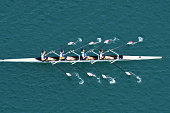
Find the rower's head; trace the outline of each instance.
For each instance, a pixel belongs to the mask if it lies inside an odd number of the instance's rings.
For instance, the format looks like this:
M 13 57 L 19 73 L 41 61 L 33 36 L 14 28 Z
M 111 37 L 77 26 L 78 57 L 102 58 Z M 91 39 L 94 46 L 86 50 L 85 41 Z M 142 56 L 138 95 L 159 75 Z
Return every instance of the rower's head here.
M 64 53 L 64 51 L 65 50 L 61 49 L 61 53 Z
M 85 50 L 83 49 L 81 49 L 81 52 L 85 52 Z
M 45 54 L 45 50 L 43 50 L 42 53 Z
M 103 49 L 101 49 L 100 52 L 101 54 L 103 51 Z

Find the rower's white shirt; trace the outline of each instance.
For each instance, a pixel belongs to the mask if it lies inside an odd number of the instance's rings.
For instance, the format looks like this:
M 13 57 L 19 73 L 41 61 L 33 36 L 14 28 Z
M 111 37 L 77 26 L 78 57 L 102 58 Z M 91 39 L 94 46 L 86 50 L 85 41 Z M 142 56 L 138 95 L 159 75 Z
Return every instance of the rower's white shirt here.
M 41 53 L 41 59 L 44 59 L 45 55 L 46 54 Z
M 60 53 L 60 58 L 65 56 L 63 54 L 61 51 Z
M 99 50 L 99 56 L 100 58 L 103 57 L 103 52 L 102 54 Z
M 81 52 L 81 56 L 83 57 L 87 57 L 86 56 L 85 52 Z

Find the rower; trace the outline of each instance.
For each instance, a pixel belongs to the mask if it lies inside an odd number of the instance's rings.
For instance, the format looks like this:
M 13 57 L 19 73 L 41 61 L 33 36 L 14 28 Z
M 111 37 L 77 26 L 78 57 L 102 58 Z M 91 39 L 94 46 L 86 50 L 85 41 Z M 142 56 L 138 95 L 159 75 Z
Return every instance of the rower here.
M 69 57 L 65 56 L 64 55 L 64 50 L 62 49 L 61 48 L 60 55 L 59 59 L 62 60 L 77 60 L 73 57 L 71 57 L 67 56 Z
M 65 50 L 61 49 L 60 54 L 60 60 L 67 60 L 67 56 L 66 58 L 63 53 L 65 52 L 63 51 Z
M 45 55 L 46 51 L 44 49 L 41 53 L 41 61 L 55 61 L 55 59 L 54 58 L 48 57 Z
M 114 57 L 108 56 L 103 56 L 104 52 L 103 54 L 103 50 L 102 48 L 99 52 L 99 56 L 100 60 L 113 59 L 114 59 Z
M 103 57 L 104 52 L 103 54 L 103 50 L 102 48 L 99 52 L 99 58 L 103 60 L 105 60 L 106 59 L 104 55 Z
M 86 56 L 85 50 L 83 49 L 81 49 L 81 55 L 83 60 L 94 60 L 94 58 L 89 56 Z

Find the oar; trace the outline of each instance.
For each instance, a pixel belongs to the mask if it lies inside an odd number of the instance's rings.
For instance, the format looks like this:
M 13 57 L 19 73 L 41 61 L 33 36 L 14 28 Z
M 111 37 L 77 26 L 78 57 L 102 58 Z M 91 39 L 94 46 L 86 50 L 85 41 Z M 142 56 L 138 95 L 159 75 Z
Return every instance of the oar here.
M 77 38 L 79 39 L 75 42 L 72 41 L 57 49 L 56 50 L 56 51 L 62 48 L 65 48 L 67 46 L 73 45 L 78 42 L 82 42 L 82 39 L 81 38 Z
M 79 42 L 82 42 L 82 39 L 81 38 L 77 38 L 79 39 L 75 42 L 72 42 L 72 41 L 66 44 L 55 50 L 52 50 L 46 54 L 44 55 L 46 56 L 52 53 L 56 53 L 54 52 L 62 48 L 65 48 L 67 46 L 73 45 Z
M 73 66 L 75 66 L 80 70 L 87 74 L 88 76 L 92 76 L 96 77 L 97 76 L 89 72 L 87 72 L 83 69 L 76 65 Z
M 115 84 L 116 82 L 117 81 L 113 78 L 109 76 L 104 75 L 101 71 L 97 69 L 97 67 L 93 65 L 97 71 L 101 74 L 103 79 L 108 79 L 109 83 L 111 84 Z M 98 79 L 100 80 L 100 76 Z
M 96 70 L 97 71 L 101 74 L 104 79 L 108 78 L 105 76 L 107 75 L 105 75 L 98 69 L 97 68 L 97 67 L 93 65 Z
M 134 42 L 130 41 L 127 43 L 122 45 L 115 48 L 113 48 L 113 50 L 117 49 L 126 45 L 132 45 L 133 43 Z
M 87 51 L 86 54 L 95 50 L 96 49 L 100 48 L 98 47 L 103 48 L 104 44 L 108 44 L 109 42 L 109 40 L 105 40 L 104 43 L 103 43 L 96 47 Z
M 93 45 L 94 43 L 95 42 L 91 42 L 78 48 L 73 50 L 71 50 L 66 53 L 65 54 L 65 55 L 69 53 L 74 52 L 80 49 L 89 45 Z
M 69 52 L 65 53 L 65 55 L 69 53 L 74 52 L 80 49 L 89 45 L 93 45 L 96 44 L 101 43 L 101 38 L 97 38 L 98 42 L 94 42 L 92 41 L 89 43 L 76 49 L 68 51 Z
M 129 42 L 120 46 L 116 47 L 112 49 L 108 49 L 111 50 L 115 50 L 124 46 L 128 45 L 132 45 L 133 43 L 134 42 L 130 41 Z M 104 51 L 106 52 L 102 52 L 105 53 L 109 51 Z
M 114 65 L 127 75 L 129 76 L 132 75 L 136 77 L 137 80 L 138 78 L 138 81 L 136 82 L 141 83 L 142 79 L 143 78 L 141 78 L 135 74 L 131 72 L 127 72 L 123 69 L 115 64 L 112 65 Z
M 71 74 L 64 71 L 63 69 L 56 65 L 57 68 L 62 72 L 68 76 L 73 76 Z
M 123 72 L 127 75 L 131 75 L 131 73 L 126 71 L 122 68 L 113 63 L 112 64 Z

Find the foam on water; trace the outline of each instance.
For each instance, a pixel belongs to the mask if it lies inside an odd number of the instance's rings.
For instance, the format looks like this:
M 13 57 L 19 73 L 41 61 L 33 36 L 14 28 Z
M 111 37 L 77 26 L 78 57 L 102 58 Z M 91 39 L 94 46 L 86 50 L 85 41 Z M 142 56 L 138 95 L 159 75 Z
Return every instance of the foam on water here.
M 134 73 L 133 72 L 129 72 L 135 77 L 136 77 L 137 81 L 138 79 L 137 83 L 141 83 L 142 82 L 142 78 L 141 78 Z
M 101 76 L 95 78 L 98 80 L 98 83 L 101 83 L 100 77 Z
M 140 42 L 143 42 L 143 38 L 142 37 L 138 37 L 138 41 L 137 42 L 133 42 L 132 45 L 134 45 Z
M 79 84 L 83 85 L 84 84 L 84 80 L 78 75 L 80 74 L 75 72 L 75 76 L 80 80 L 79 83 Z
M 109 44 L 116 43 L 114 42 L 118 41 L 120 40 L 116 37 L 112 38 L 114 39 L 107 39 L 109 40 Z
M 143 42 L 143 38 L 142 37 L 138 37 L 138 42 Z

